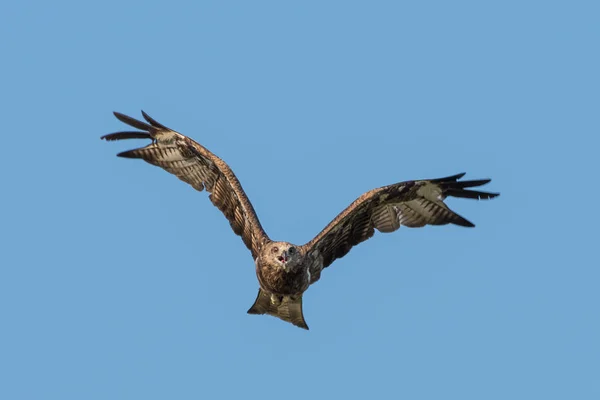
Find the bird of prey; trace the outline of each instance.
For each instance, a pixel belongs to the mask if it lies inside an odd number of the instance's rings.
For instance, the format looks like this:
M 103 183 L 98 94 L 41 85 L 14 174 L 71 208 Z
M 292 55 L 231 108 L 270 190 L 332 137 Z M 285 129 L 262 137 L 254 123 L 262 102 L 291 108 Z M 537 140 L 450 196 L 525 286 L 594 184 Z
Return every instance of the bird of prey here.
M 487 184 L 491 179 L 458 181 L 465 173 L 441 178 L 400 182 L 368 191 L 359 197 L 328 224 L 319 234 L 306 244 L 298 245 L 283 241 L 272 241 L 264 231 L 252 205 L 230 167 L 221 159 L 195 141 L 159 123 L 142 111 L 144 122 L 117 112 L 113 113 L 117 119 L 139 130 L 124 131 L 101 136 L 108 141 L 127 139 L 148 139 L 152 142 L 147 146 L 119 153 L 119 157 L 142 159 L 169 172 L 199 191 L 206 190 L 212 203 L 225 215 L 235 233 L 240 236 L 253 257 L 259 285 L 258 294 L 252 307 L 248 310 L 248 314 L 268 314 L 308 330 L 302 311 L 302 296 L 309 286 L 319 280 L 322 270 L 347 254 L 352 247 L 372 237 L 376 229 L 385 233 L 398 230 L 400 226 L 413 227 L 453 224 L 465 227 L 475 227 L 472 223 L 451 210 L 443 201 L 448 196 L 472 199 L 492 199 L 500 194 L 466 189 Z

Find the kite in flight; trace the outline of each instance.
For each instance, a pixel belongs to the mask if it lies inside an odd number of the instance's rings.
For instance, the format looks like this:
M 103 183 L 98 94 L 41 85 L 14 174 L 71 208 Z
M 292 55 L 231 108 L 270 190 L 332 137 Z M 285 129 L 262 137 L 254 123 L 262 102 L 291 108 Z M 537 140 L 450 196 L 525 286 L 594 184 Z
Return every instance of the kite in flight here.
M 296 245 L 288 242 L 271 240 L 262 227 L 252 205 L 230 167 L 222 160 L 197 142 L 160 124 L 142 111 L 146 123 L 116 112 L 115 118 L 141 131 L 124 131 L 101 136 L 108 141 L 127 139 L 150 139 L 152 143 L 144 147 L 119 153 L 118 157 L 142 159 L 169 172 L 199 191 L 206 190 L 212 203 L 225 215 L 235 233 L 240 236 L 253 257 L 259 285 L 258 295 L 248 314 L 268 314 L 308 330 L 302 311 L 302 296 L 309 286 L 319 280 L 322 270 L 347 254 L 352 247 L 372 237 L 376 229 L 384 233 L 396 231 L 402 226 L 411 227 L 452 224 L 468 227 L 475 227 L 472 223 L 449 209 L 443 201 L 448 196 L 473 199 L 492 199 L 500 194 L 466 189 L 487 184 L 491 179 L 458 181 L 464 173 L 443 178 L 402 182 L 374 189 L 364 193 L 329 223 L 315 238 L 303 245 Z

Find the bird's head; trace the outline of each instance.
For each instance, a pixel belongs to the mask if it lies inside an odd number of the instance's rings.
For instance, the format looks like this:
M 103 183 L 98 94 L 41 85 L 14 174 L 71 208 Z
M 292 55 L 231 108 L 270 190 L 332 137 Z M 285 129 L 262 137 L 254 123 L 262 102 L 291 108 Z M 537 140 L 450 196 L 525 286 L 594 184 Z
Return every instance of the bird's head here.
M 271 262 L 269 263 L 282 269 L 286 272 L 293 272 L 300 266 L 302 255 L 299 247 L 287 242 L 271 242 L 263 249 L 263 255 Z

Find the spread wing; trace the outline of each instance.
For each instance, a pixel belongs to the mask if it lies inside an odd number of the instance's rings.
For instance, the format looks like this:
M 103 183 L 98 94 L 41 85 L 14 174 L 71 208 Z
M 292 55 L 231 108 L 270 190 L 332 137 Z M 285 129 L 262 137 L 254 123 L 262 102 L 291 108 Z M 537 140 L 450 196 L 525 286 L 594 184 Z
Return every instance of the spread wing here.
M 133 158 L 140 158 L 149 163 L 159 167 L 176 176 L 199 191 L 207 190 L 210 194 L 209 199 L 227 218 L 234 232 L 241 237 L 246 246 L 252 253 L 253 258 L 257 257 L 260 247 L 268 238 L 262 227 L 252 206 L 234 173 L 226 163 L 204 147 L 193 140 L 160 124 L 142 111 L 143 116 L 147 123 L 116 112 L 114 114 L 119 120 L 142 131 L 126 131 L 109 134 L 101 137 L 108 141 L 127 139 L 149 139 L 153 142 L 145 147 L 119 153 L 118 157 Z
M 321 269 L 329 266 L 333 261 L 346 255 L 352 247 L 372 237 L 375 230 L 386 233 L 396 231 L 403 225 L 407 227 L 421 227 L 427 225 L 444 225 L 450 223 L 466 227 L 475 227 L 472 223 L 449 209 L 443 201 L 447 196 L 475 199 L 492 199 L 500 194 L 465 189 L 490 183 L 490 179 L 463 181 L 457 181 L 466 174 L 462 173 L 452 176 L 438 179 L 401 182 L 372 190 L 362 195 L 341 213 L 313 239 L 303 246 L 305 251 L 313 256 L 316 261 L 311 271 L 312 282 L 319 280 Z

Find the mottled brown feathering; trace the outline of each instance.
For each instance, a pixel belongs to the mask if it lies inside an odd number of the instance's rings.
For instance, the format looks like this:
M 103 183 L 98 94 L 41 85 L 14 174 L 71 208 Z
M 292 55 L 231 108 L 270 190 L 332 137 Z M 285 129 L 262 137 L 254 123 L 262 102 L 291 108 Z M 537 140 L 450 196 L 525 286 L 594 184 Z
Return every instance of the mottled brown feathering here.
M 302 247 L 305 252 L 320 262 L 314 262 L 311 270 L 312 282 L 316 282 L 320 277 L 321 270 L 329 266 L 333 261 L 346 255 L 352 247 L 372 237 L 376 229 L 382 232 L 396 231 L 402 225 L 409 227 L 421 227 L 425 225 L 444 225 L 450 223 L 466 227 L 475 227 L 472 223 L 449 209 L 442 201 L 448 196 L 478 199 L 491 199 L 499 194 L 479 191 L 465 190 L 465 188 L 485 185 L 490 179 L 465 181 L 457 181 L 466 174 L 462 173 L 455 175 L 437 179 L 401 182 L 372 190 L 363 194 L 342 212 L 313 239 Z
M 261 245 L 269 240 L 260 223 L 254 209 L 236 176 L 227 164 L 207 149 L 193 140 L 170 129 L 159 123 L 142 111 L 143 117 L 148 123 L 143 122 L 117 112 L 113 113 L 119 120 L 145 132 L 119 132 L 106 135 L 101 138 L 110 141 L 135 138 L 151 139 L 152 143 L 145 147 L 123 152 L 117 155 L 126 158 L 140 158 L 149 163 L 160 167 L 169 173 L 173 174 L 199 191 L 207 190 L 210 194 L 209 199 L 227 218 L 234 232 L 241 237 L 247 247 L 255 258 L 260 250 Z
M 275 265 L 267 263 L 262 263 L 257 266 L 257 277 L 262 287 L 268 288 L 271 293 L 279 295 L 298 295 L 304 292 L 309 287 L 310 283 L 305 269 L 301 269 L 289 272 L 283 272 Z
M 227 218 L 234 232 L 240 236 L 252 255 L 260 288 L 255 302 L 247 313 L 254 314 L 269 314 L 308 330 L 303 314 L 302 305 L 303 294 L 311 284 L 319 280 L 323 269 L 331 265 L 336 259 L 344 257 L 353 247 L 373 236 L 376 230 L 386 233 L 396 231 L 403 225 L 407 227 L 453 224 L 465 227 L 475 227 L 472 223 L 454 212 L 443 201 L 448 196 L 472 199 L 491 199 L 499 194 L 467 189 L 487 184 L 490 179 L 458 181 L 465 173 L 443 178 L 402 182 L 375 189 L 364 193 L 327 225 L 314 239 L 302 246 L 297 246 L 287 242 L 274 242 L 266 235 L 252 206 L 234 173 L 226 163 L 197 142 L 160 124 L 142 111 L 146 123 L 116 112 L 117 119 L 141 131 L 126 131 L 109 134 L 101 138 L 110 141 L 128 139 L 148 139 L 152 142 L 144 147 L 120 153 L 120 157 L 142 159 L 149 163 L 160 167 L 200 191 L 207 190 L 211 201 Z

